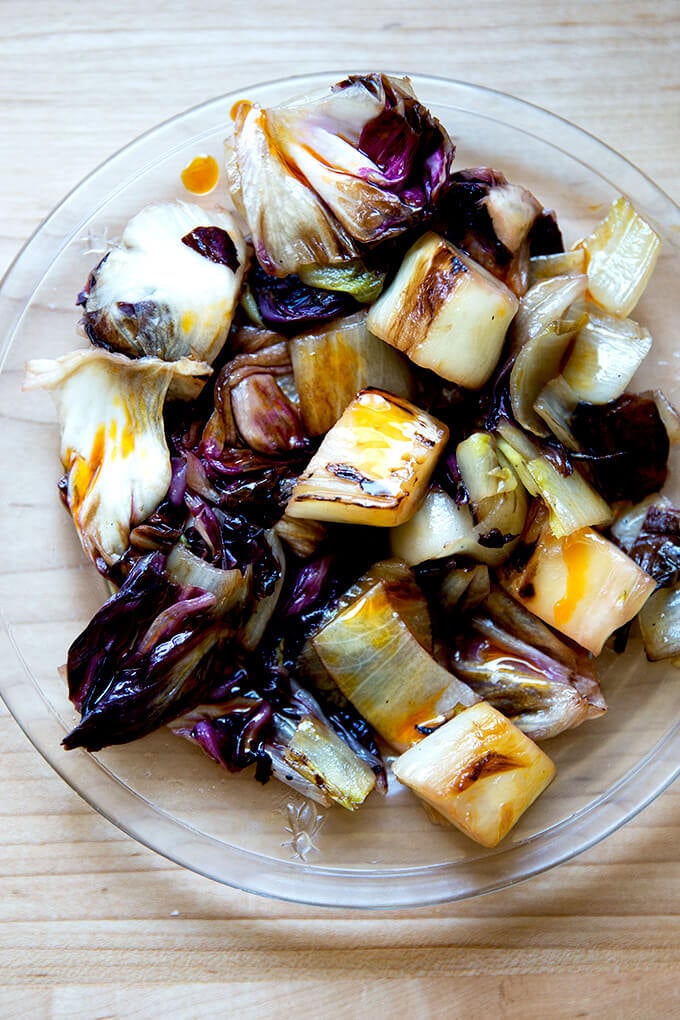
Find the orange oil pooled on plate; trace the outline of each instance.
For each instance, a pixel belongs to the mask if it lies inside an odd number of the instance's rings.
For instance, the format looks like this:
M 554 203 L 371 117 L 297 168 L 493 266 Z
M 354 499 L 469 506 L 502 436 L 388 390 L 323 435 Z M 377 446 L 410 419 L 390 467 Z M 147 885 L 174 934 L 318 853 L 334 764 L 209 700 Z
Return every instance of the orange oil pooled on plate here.
M 207 194 L 213 190 L 217 184 L 219 177 L 219 167 L 215 158 L 211 155 L 198 155 L 181 171 L 181 179 L 184 186 L 189 192 L 199 195 Z

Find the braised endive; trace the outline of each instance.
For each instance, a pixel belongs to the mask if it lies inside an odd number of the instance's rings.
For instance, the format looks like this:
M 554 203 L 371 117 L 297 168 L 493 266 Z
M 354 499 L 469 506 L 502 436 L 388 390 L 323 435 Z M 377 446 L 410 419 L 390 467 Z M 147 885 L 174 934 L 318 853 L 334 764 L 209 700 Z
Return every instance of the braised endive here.
M 186 359 L 171 362 L 145 357 L 134 360 L 97 348 L 72 352 L 54 361 L 43 359 L 31 361 L 27 366 L 25 388 L 44 388 L 50 390 L 56 402 L 61 430 L 61 459 L 66 473 L 66 499 L 84 550 L 94 560 L 100 557 L 108 564 L 115 562 L 126 550 L 131 528 L 151 515 L 166 494 L 171 480 L 171 463 L 163 423 L 163 407 L 167 392 L 173 380 L 205 376 L 210 371 L 209 366 Z

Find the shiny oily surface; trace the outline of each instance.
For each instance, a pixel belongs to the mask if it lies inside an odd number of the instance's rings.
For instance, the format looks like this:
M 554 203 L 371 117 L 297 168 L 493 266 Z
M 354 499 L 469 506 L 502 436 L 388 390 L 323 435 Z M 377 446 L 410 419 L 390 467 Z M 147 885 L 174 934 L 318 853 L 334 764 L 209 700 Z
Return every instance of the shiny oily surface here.
M 680 693 L 677 671 L 661 664 L 647 665 L 636 641 L 623 659 L 606 652 L 601 663 L 608 714 L 542 745 L 557 766 L 557 779 L 498 848 L 487 852 L 459 834 L 433 824 L 413 796 L 394 782 L 384 800 L 374 794 L 356 815 L 308 804 L 274 781 L 262 788 L 248 776 L 226 775 L 197 750 L 164 730 L 136 743 L 91 755 L 63 751 L 59 743 L 76 719 L 58 671 L 70 643 L 106 595 L 102 581 L 85 559 L 56 494 L 59 441 L 54 410 L 46 393 L 21 393 L 23 366 L 28 357 L 55 357 L 77 346 L 75 297 L 90 271 L 133 214 L 150 201 L 187 197 L 180 174 L 198 153 L 221 160 L 223 134 L 236 93 L 198 107 L 143 136 L 96 171 L 57 208 L 16 260 L 0 291 L 0 310 L 5 327 L 0 384 L 6 477 L 13 477 L 8 459 L 20 440 L 28 461 L 0 497 L 14 529 L 2 569 L 9 582 L 0 603 L 0 690 L 15 717 L 50 764 L 95 808 L 141 842 L 185 866 L 229 885 L 287 899 L 340 906 L 395 907 L 454 900 L 511 884 L 569 858 L 618 828 L 669 784 L 678 772 Z M 670 399 L 680 403 L 680 379 L 674 350 L 673 289 L 680 267 L 680 217 L 674 204 L 636 169 L 594 139 L 549 114 L 502 95 L 458 83 L 417 76 L 413 81 L 418 95 L 446 125 L 458 145 L 456 167 L 491 164 L 558 211 L 567 245 L 588 233 L 620 192 L 625 193 L 663 236 L 664 244 L 654 277 L 633 316 L 651 330 L 655 346 L 631 384 L 639 391 L 661 383 Z M 328 85 L 347 72 L 332 72 L 250 88 L 246 97 L 267 105 Z M 196 201 L 208 208 L 226 199 L 221 187 Z M 678 502 L 677 466 L 675 462 L 667 493 Z M 48 614 L 33 609 L 37 594 Z M 36 543 L 36 532 L 50 537 Z

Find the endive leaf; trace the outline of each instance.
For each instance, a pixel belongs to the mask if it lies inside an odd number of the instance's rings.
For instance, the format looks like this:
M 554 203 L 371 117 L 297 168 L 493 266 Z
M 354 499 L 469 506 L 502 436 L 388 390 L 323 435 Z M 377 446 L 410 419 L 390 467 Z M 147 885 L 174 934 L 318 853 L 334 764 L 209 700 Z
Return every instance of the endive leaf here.
M 153 512 L 167 492 L 171 478 L 171 464 L 164 431 L 162 412 L 168 388 L 173 380 L 205 375 L 210 372 L 209 366 L 186 359 L 168 363 L 155 358 L 132 359 L 97 348 L 73 351 L 56 360 L 33 360 L 27 364 L 25 388 L 44 388 L 51 391 L 56 403 L 61 431 L 61 459 L 67 474 L 67 502 L 84 550 L 95 563 L 101 558 L 107 566 L 113 564 L 127 548 L 130 530 Z

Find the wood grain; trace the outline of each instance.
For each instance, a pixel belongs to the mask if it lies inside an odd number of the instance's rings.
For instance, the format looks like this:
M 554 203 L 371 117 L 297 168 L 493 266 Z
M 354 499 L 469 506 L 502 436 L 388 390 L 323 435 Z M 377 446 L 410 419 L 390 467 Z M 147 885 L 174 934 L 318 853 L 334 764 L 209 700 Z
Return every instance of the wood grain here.
M 201 1016 L 392 1017 L 455 1017 L 459 1016 L 637 1018 L 680 1015 L 680 790 L 673 787 L 625 828 L 571 862 L 515 888 L 455 905 L 380 914 L 319 909 L 270 901 L 221 887 L 170 863 L 132 841 L 91 810 L 43 762 L 5 710 L 0 706 L 0 1010 L 2 1018 L 192 1018 Z M 206 0 L 198 8 L 171 0 L 143 6 L 124 0 L 108 7 L 58 0 L 0 1 L 0 108 L 3 128 L 0 134 L 0 271 L 59 199 L 96 165 L 141 132 L 193 104 L 259 80 L 326 68 L 386 68 L 422 71 L 484 84 L 553 110 L 597 135 L 639 165 L 677 200 L 680 12 L 675 0 L 557 4 L 500 0 L 462 7 L 440 2 L 343 3 L 332 10 L 302 0 L 295 7 L 272 0 L 239 6 Z

